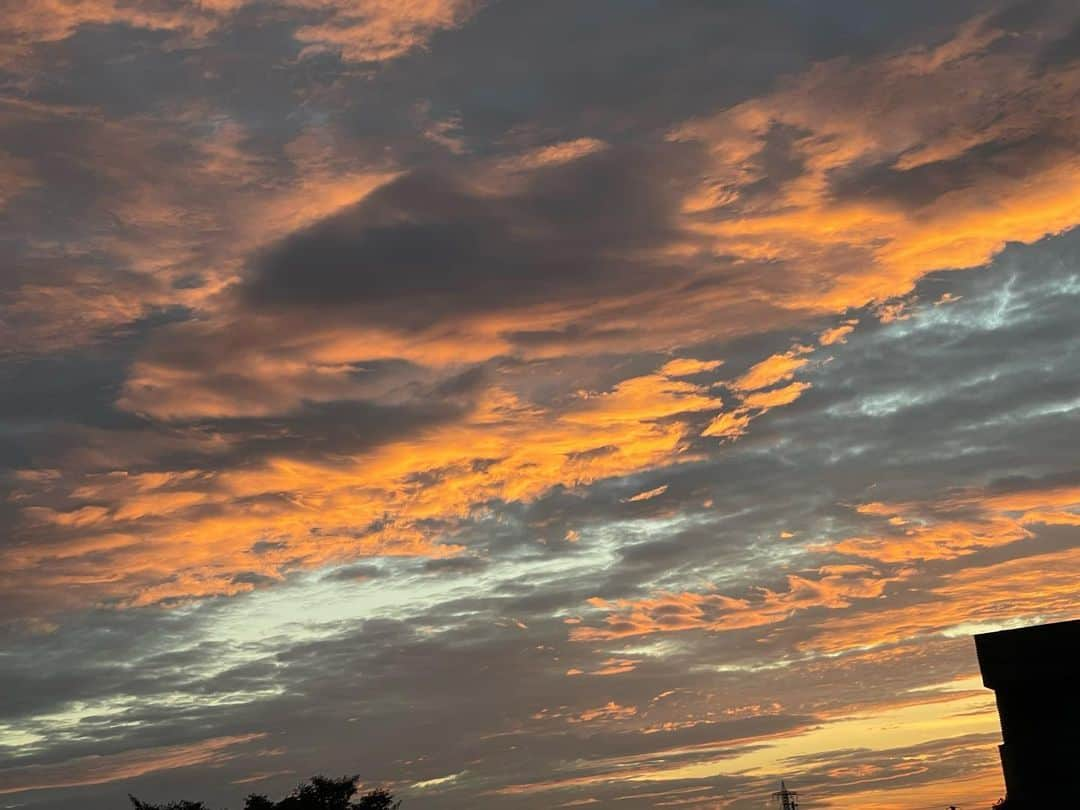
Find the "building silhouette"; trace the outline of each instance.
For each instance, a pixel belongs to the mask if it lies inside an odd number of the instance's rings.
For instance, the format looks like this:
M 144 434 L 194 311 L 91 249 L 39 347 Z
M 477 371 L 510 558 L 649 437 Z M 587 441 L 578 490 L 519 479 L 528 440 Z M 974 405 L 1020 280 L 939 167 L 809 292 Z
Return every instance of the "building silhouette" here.
M 1080 679 L 1075 661 L 1080 648 L 1080 620 L 975 635 L 975 644 L 984 686 L 994 689 L 1004 743 L 999 747 L 1007 794 L 1003 808 L 1022 810 L 1076 806 L 1074 783 L 1080 769 Z

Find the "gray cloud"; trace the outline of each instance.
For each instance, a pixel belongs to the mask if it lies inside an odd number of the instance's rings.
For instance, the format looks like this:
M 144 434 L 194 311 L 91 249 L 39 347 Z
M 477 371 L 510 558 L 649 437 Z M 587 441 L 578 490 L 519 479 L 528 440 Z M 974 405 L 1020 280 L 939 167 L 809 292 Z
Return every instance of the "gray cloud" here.
M 635 269 L 635 254 L 673 241 L 678 233 L 672 218 L 678 193 L 686 188 L 696 167 L 692 151 L 675 147 L 604 152 L 543 173 L 519 193 L 495 196 L 470 190 L 461 179 L 432 174 L 411 175 L 379 189 L 355 208 L 291 237 L 262 257 L 243 295 L 254 308 L 317 308 L 326 316 L 344 307 L 351 317 L 402 330 L 421 329 L 439 321 L 493 308 L 503 310 L 550 301 L 577 303 L 606 294 L 615 275 L 627 293 L 676 284 L 681 274 L 676 267 L 660 277 L 652 266 Z

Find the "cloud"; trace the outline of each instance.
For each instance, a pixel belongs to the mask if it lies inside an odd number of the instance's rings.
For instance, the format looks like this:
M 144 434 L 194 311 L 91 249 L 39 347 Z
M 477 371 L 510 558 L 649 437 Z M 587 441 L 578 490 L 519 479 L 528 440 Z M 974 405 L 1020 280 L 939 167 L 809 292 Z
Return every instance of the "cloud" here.
M 945 631 L 953 628 L 1025 618 L 1037 621 L 1069 618 L 1078 593 L 1072 572 L 1080 560 L 1075 552 L 1071 550 L 1044 555 L 1034 555 L 991 566 L 975 567 L 954 574 L 915 604 L 836 620 L 806 645 L 817 650 L 832 651 L 886 644 Z
M 656 597 L 634 601 L 624 600 L 611 604 L 601 599 L 593 599 L 593 607 L 612 611 L 602 620 L 606 627 L 578 626 L 571 631 L 572 637 L 583 642 L 655 633 L 699 629 L 720 631 L 765 625 L 785 620 L 795 611 L 816 607 L 831 608 L 848 608 L 853 600 L 880 597 L 889 580 L 867 565 L 825 566 L 811 576 L 787 575 L 787 591 L 775 592 L 763 589 L 759 597 L 735 598 L 716 593 L 697 593 L 661 594 Z
M 747 372 L 732 383 L 734 388 L 741 391 L 753 391 L 769 387 L 778 383 L 790 380 L 796 372 L 808 363 L 809 359 L 803 356 L 807 352 L 801 346 L 784 353 L 773 355 L 757 363 Z
M 705 361 L 688 358 L 676 358 L 665 364 L 661 369 L 661 373 L 673 377 L 684 377 L 715 370 L 723 364 L 722 360 Z
M 607 143 L 595 138 L 583 137 L 532 148 L 520 154 L 501 160 L 500 168 L 511 171 L 529 171 L 570 162 L 602 150 L 608 147 Z
M 858 322 L 850 321 L 837 326 L 825 330 L 818 336 L 818 341 L 821 346 L 829 346 L 846 342 L 847 337 L 854 329 Z
M 368 0 L 359 5 L 332 0 L 285 0 L 281 5 L 294 21 L 293 35 L 304 49 L 300 54 L 329 49 L 348 62 L 373 63 L 394 59 L 422 46 L 437 32 L 459 26 L 481 7 L 479 0 L 407 0 L 403 2 Z M 195 3 L 166 1 L 132 5 L 112 0 L 51 0 L 31 6 L 12 4 L 7 37 L 0 47 L 0 61 L 13 62 L 38 47 L 70 38 L 82 28 L 107 25 L 169 32 L 189 42 L 201 43 L 229 24 L 231 18 L 255 5 L 248 0 L 212 0 Z
M 613 258 L 629 264 L 618 275 L 634 279 L 633 256 L 647 250 L 659 250 L 676 237 L 670 217 L 670 193 L 677 193 L 680 168 L 678 152 L 652 154 L 631 150 L 600 152 L 548 170 L 522 188 L 505 191 L 472 187 L 461 177 L 416 174 L 391 183 L 355 209 L 289 238 L 261 259 L 244 294 L 254 307 L 351 307 L 369 321 L 406 331 L 422 329 L 449 316 L 493 308 L 512 310 L 539 298 L 538 280 L 545 276 L 565 294 L 593 294 Z M 598 212 L 599 203 L 616 206 Z M 660 172 L 674 173 L 661 181 Z
M 652 499 L 664 494 L 668 488 L 666 484 L 646 491 L 643 491 L 622 500 L 627 503 L 644 501 Z
M 121 405 L 161 417 L 235 415 L 287 408 L 301 397 L 343 397 L 356 388 L 353 367 L 390 358 L 438 369 L 485 361 L 517 349 L 536 356 L 563 355 L 567 346 L 638 342 L 618 299 L 606 319 L 594 307 L 616 281 L 628 296 L 653 297 L 678 285 L 689 273 L 675 267 L 663 278 L 653 272 L 651 257 L 677 238 L 670 199 L 694 163 L 685 149 L 646 151 L 633 149 L 592 154 L 503 189 L 487 188 L 461 176 L 426 173 L 405 176 L 387 183 L 358 205 L 288 237 L 262 253 L 229 308 L 219 317 L 166 329 L 136 366 Z
M 453 527 L 484 504 L 496 500 L 530 502 L 555 486 L 579 487 L 604 478 L 628 474 L 674 460 L 684 452 L 688 428 L 679 415 L 711 410 L 721 406 L 701 386 L 656 374 L 624 379 L 608 391 L 584 391 L 560 409 L 539 409 L 500 389 L 488 390 L 455 420 L 407 428 L 403 437 L 360 447 L 351 455 L 343 444 L 332 448 L 328 457 L 267 456 L 262 464 L 205 472 L 195 469 L 156 473 L 130 473 L 122 469 L 87 475 L 66 489 L 55 489 L 57 482 L 23 477 L 18 497 L 26 523 L 20 531 L 49 532 L 55 539 L 30 551 L 8 552 L 6 566 L 49 561 L 50 581 L 90 587 L 132 604 L 242 592 L 255 586 L 253 575 L 275 578 L 295 569 L 322 566 L 362 556 L 387 555 L 453 556 L 463 549 L 452 541 Z M 101 583 L 96 575 L 103 554 L 119 576 Z M 253 555 L 256 543 L 274 542 Z M 589 454 L 592 449 L 612 447 L 612 452 Z M 139 535 L 152 535 L 152 543 L 138 542 Z
M 482 6 L 481 0 L 368 0 L 361 5 L 341 3 L 337 0 L 303 0 L 297 6 L 317 9 L 322 12 L 322 21 L 296 28 L 295 36 L 308 50 L 331 49 L 348 62 L 379 62 L 395 58 L 424 45 L 436 32 L 458 27 Z
M 324 399 L 352 396 L 351 366 L 371 359 L 396 358 L 437 368 L 511 355 L 549 358 L 584 352 L 650 350 L 752 331 L 763 321 L 775 328 L 815 313 L 834 313 L 903 295 L 927 271 L 983 264 L 1009 240 L 1030 240 L 1070 227 L 1080 216 L 1065 189 L 1073 167 L 1070 150 L 1053 146 L 1073 139 L 1071 119 L 1057 115 L 1076 93 L 1077 78 L 1065 71 L 1051 84 L 1027 71 L 1035 41 L 1029 35 L 1010 40 L 984 20 L 975 20 L 935 50 L 914 50 L 869 60 L 850 71 L 843 62 L 824 62 L 771 94 L 678 127 L 667 145 L 569 149 L 567 160 L 543 161 L 521 176 L 488 162 L 473 172 L 415 171 L 393 179 L 357 203 L 261 249 L 231 304 L 215 316 L 165 329 L 137 364 L 122 401 L 124 407 L 160 417 L 227 415 L 294 407 L 303 391 Z M 935 186 L 919 173 L 942 172 L 948 199 L 914 200 L 879 191 L 864 177 L 852 182 L 868 196 L 855 200 L 843 189 L 844 177 L 877 162 L 920 191 Z M 787 380 L 808 361 L 797 348 L 762 360 L 734 385 L 746 391 Z M 987 74 L 1000 77 L 977 105 L 939 103 L 940 86 L 983 83 Z M 779 126 L 785 149 L 799 158 L 780 179 L 771 163 Z M 863 94 L 876 87 L 896 88 L 871 117 Z M 630 311 L 647 313 L 651 328 L 644 334 L 631 326 Z M 718 435 L 737 436 L 739 419 L 713 430 Z M 842 325 L 821 338 L 827 346 L 848 334 Z M 986 110 L 1001 110 L 998 124 L 982 127 Z M 975 174 L 949 174 L 959 160 Z M 1000 166 L 982 154 L 987 149 L 1009 164 Z M 701 174 L 714 178 L 710 190 L 701 187 Z M 1024 157 L 1031 143 L 1040 159 Z M 778 184 L 760 186 L 762 175 Z
M 769 409 L 789 405 L 800 397 L 805 391 L 811 387 L 811 383 L 799 382 L 794 382 L 780 388 L 763 391 L 757 391 L 746 396 L 743 401 L 744 407 L 755 409 Z
M 113 755 L 85 757 L 46 766 L 36 765 L 0 769 L 0 794 L 20 793 L 37 790 L 87 786 L 134 778 L 155 771 L 221 763 L 236 755 L 228 750 L 266 736 L 260 733 L 239 736 L 210 738 L 194 744 L 145 749 Z
M 107 119 L 95 108 L 44 104 L 8 98 L 0 101 L 0 133 L 23 178 L 22 192 L 9 203 L 10 243 L 18 260 L 0 288 L 5 305 L 5 353 L 29 354 L 64 350 L 128 333 L 141 321 L 164 315 L 163 322 L 214 309 L 216 296 L 236 278 L 242 258 L 284 230 L 291 230 L 359 200 L 394 174 L 386 166 L 358 168 L 344 165 L 344 157 L 312 132 L 300 132 L 285 145 L 277 162 L 248 150 L 246 129 L 224 116 L 207 121 L 207 111 L 197 106 L 154 119 Z M 59 200 L 50 191 L 58 187 L 71 189 Z
M 975 684 L 971 631 L 1071 616 L 1075 606 L 1077 306 L 1074 11 L 1068 3 L 824 3 L 704 4 L 674 16 L 656 6 L 494 3 L 167 2 L 130 6 L 85 2 L 12 9 L 3 52 L 10 92 L 0 107 L 5 245 L 0 404 L 0 630 L 7 653 L 0 679 L 0 744 L 10 785 L 41 808 L 113 807 L 118 790 L 236 806 L 252 779 L 274 794 L 309 772 L 358 772 L 370 783 L 391 778 L 408 805 L 639 806 L 764 801 L 781 770 L 800 772 L 814 801 L 899 806 L 930 804 L 957 778 L 986 807 L 997 795 L 992 697 Z
M 354 564 L 335 569 L 324 575 L 324 579 L 334 581 L 357 582 L 361 582 L 378 577 L 382 573 L 378 566 L 369 564 Z
M 785 306 L 837 311 L 903 294 L 928 270 L 980 266 L 1010 240 L 1029 241 L 1074 225 L 1077 213 L 1066 190 L 1077 168 L 1069 142 L 1075 141 L 1075 119 L 1059 112 L 1077 92 L 1077 76 L 1068 68 L 1052 83 L 1030 72 L 1041 38 L 1031 30 L 1012 38 L 983 18 L 975 18 L 936 48 L 915 49 L 853 65 L 846 60 L 821 63 L 764 98 L 754 99 L 673 130 L 672 138 L 708 145 L 714 158 L 709 182 L 687 204 L 701 232 L 716 241 L 714 251 L 774 262 L 799 261 L 798 282 L 771 292 Z M 767 172 L 758 161 L 779 126 L 792 133 L 788 145 L 803 169 L 763 199 L 754 186 Z M 958 92 L 977 86 L 981 92 Z
M 735 439 L 743 435 L 748 428 L 752 417 L 745 409 L 722 413 L 713 419 L 701 435 L 707 437 L 715 437 L 729 439 Z

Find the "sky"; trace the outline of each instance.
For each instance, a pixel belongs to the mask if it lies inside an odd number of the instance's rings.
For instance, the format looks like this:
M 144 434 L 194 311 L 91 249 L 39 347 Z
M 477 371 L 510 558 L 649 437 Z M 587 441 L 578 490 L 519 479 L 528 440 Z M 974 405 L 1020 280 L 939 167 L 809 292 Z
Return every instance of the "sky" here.
M 583 808 L 763 808 L 782 776 L 810 808 L 986 808 L 1003 793 L 993 695 L 980 684 L 972 633 L 1080 617 L 1080 13 L 1071 0 L 868 2 L 840 0 L 0 0 L 0 610 L 0 808 L 99 810 L 184 797 L 235 809 L 249 791 L 280 795 L 311 773 L 350 774 L 392 788 L 408 810 Z

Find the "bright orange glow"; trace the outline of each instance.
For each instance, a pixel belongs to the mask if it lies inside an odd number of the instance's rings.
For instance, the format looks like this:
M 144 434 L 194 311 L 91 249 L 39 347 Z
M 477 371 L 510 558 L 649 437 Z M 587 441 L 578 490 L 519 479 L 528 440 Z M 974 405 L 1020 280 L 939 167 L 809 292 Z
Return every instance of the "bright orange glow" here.
M 695 593 L 661 594 L 656 597 L 634 601 L 620 600 L 612 604 L 598 599 L 591 600 L 593 607 L 610 611 L 602 627 L 578 626 L 571 629 L 571 637 L 580 641 L 606 640 L 653 633 L 697 629 L 720 631 L 760 626 L 780 622 L 796 611 L 813 607 L 842 608 L 850 606 L 854 600 L 874 598 L 881 594 L 889 580 L 868 566 L 824 566 L 812 577 L 787 575 L 787 591 L 777 592 L 762 590 L 760 597 L 734 598 L 715 593 Z
M 33 567 L 46 557 L 64 563 L 45 577 L 51 585 L 91 584 L 111 594 L 136 592 L 131 604 L 250 590 L 252 585 L 232 578 L 246 572 L 279 578 L 292 566 L 315 567 L 364 555 L 454 555 L 462 549 L 419 528 L 422 521 L 463 519 L 479 504 L 493 499 L 531 501 L 556 484 L 578 486 L 670 462 L 683 455 L 688 428 L 674 415 L 718 409 L 722 404 L 699 386 L 658 373 L 624 380 L 609 391 L 581 392 L 561 413 L 530 406 L 507 391 L 492 390 L 467 418 L 332 464 L 273 457 L 260 466 L 204 474 L 193 470 L 170 476 L 130 475 L 121 471 L 87 477 L 66 496 L 95 503 L 66 509 L 32 505 L 35 482 L 27 480 L 25 515 L 36 525 L 79 530 L 60 546 L 9 552 L 4 567 Z M 106 548 L 121 562 L 115 574 L 103 582 L 89 556 Z M 271 553 L 253 555 L 253 544 L 269 538 L 283 544 Z M 419 471 L 432 473 L 430 481 L 415 481 Z

